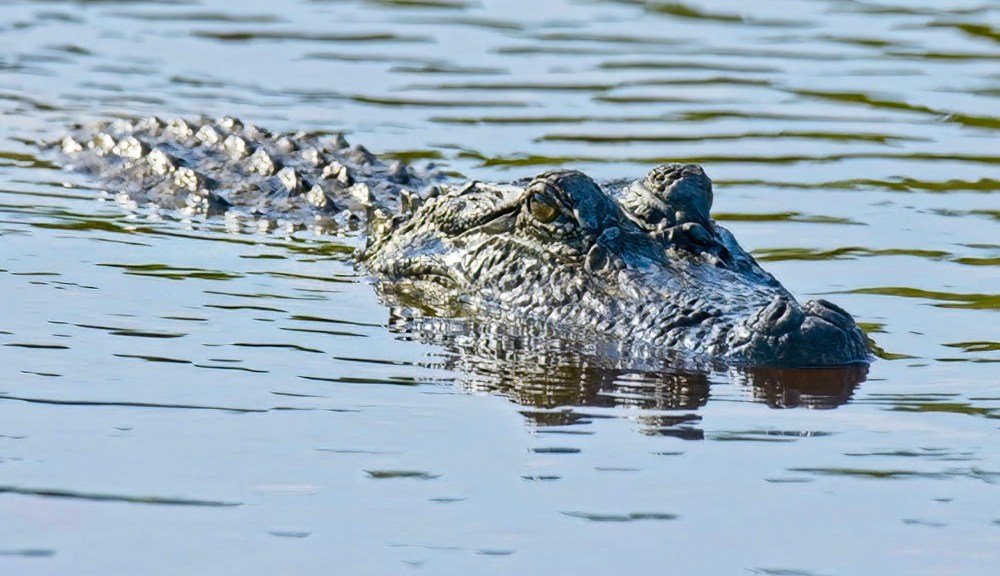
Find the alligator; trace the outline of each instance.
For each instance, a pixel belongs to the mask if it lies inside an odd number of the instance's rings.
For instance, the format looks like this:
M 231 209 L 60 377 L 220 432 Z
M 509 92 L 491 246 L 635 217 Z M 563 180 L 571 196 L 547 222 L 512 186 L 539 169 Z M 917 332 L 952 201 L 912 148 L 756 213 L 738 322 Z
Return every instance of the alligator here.
M 510 183 L 456 182 L 431 162 L 419 168 L 375 155 L 362 146 L 349 146 L 342 134 L 273 132 L 233 118 L 162 121 L 156 117 L 80 126 L 55 144 L 69 167 L 88 172 L 127 204 L 179 210 L 185 214 L 253 219 L 261 227 L 309 227 L 326 232 L 363 231 L 364 244 L 357 252 L 357 265 L 372 277 L 382 298 L 441 316 L 475 315 L 501 326 L 524 326 L 537 333 L 577 337 L 643 355 L 669 355 L 729 366 L 817 367 L 867 364 L 871 359 L 866 337 L 848 312 L 825 300 L 799 302 L 711 217 L 714 187 L 700 165 L 657 165 L 640 180 L 598 183 L 576 170 L 555 170 Z

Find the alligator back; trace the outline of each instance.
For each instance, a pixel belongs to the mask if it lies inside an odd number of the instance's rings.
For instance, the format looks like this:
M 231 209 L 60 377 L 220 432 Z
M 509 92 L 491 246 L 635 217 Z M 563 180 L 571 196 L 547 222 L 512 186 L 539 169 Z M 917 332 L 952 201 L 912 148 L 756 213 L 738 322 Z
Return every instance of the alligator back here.
M 279 224 L 294 228 L 311 227 L 326 233 L 356 228 L 373 208 L 392 212 L 439 177 L 432 170 L 420 173 L 401 162 L 382 159 L 361 146 L 350 147 L 342 134 L 310 133 L 279 134 L 233 118 L 165 121 L 152 117 L 136 121 L 118 120 L 77 128 L 56 144 L 72 168 L 91 174 L 124 202 L 142 206 L 178 210 L 188 214 L 215 215 L 229 213 L 250 215 L 265 229 Z

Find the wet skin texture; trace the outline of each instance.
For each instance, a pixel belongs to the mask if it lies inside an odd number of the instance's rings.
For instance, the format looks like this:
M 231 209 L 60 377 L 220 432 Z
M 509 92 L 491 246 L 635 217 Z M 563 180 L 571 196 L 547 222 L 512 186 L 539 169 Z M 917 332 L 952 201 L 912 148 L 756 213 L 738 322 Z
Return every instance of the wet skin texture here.
M 460 186 L 445 185 L 433 170 L 419 172 L 400 163 L 388 164 L 361 147 L 350 148 L 342 137 L 276 134 L 232 119 L 166 122 L 148 119 L 81 128 L 58 144 L 71 166 L 90 172 L 131 201 L 208 214 L 239 212 L 329 229 L 343 228 L 360 221 L 368 222 L 368 240 L 358 263 L 376 279 L 383 295 L 449 315 L 460 309 L 499 322 L 615 340 L 623 345 L 731 365 L 805 367 L 867 363 L 870 359 L 866 338 L 848 313 L 823 299 L 800 303 L 739 246 L 732 234 L 711 219 L 712 183 L 699 165 L 660 165 L 636 182 L 599 185 L 579 171 L 563 170 L 543 173 L 528 181 L 505 184 L 470 182 Z
M 821 300 L 800 303 L 737 244 L 732 234 L 711 220 L 712 182 L 699 166 L 657 166 L 642 180 L 606 191 L 580 171 L 554 171 L 541 174 L 523 186 L 471 183 L 425 202 L 416 212 L 373 225 L 369 245 L 361 259 L 366 268 L 397 292 L 412 293 L 443 305 L 454 302 L 506 322 L 530 322 L 571 327 L 599 335 L 740 365 L 828 366 L 867 362 L 867 341 L 851 316 L 834 304 Z

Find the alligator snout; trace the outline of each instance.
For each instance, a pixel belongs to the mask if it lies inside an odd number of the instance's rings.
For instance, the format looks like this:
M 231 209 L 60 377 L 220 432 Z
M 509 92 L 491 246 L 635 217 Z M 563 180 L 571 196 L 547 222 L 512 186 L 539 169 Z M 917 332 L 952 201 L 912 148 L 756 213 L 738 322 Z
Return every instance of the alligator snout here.
M 800 307 L 795 303 L 783 297 L 775 297 L 772 302 L 758 311 L 753 320 L 753 325 L 757 327 L 761 333 L 774 337 L 780 337 L 797 329 L 802 325 L 805 317 Z
M 813 300 L 800 304 L 785 296 L 776 296 L 770 303 L 760 309 L 741 325 L 734 329 L 730 337 L 731 348 L 746 360 L 746 364 L 795 367 L 832 366 L 869 362 L 868 344 L 865 337 L 851 316 L 841 308 L 825 300 Z

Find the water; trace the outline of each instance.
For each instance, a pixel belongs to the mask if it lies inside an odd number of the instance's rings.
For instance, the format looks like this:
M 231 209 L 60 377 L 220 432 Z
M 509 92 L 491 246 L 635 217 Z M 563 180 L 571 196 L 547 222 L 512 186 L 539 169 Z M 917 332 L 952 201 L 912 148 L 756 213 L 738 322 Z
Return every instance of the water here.
M 992 2 L 769 1 L 752 3 L 368 1 L 364 2 L 6 2 L 0 8 L 0 375 L 0 570 L 5 574 L 549 573 L 993 574 L 1000 555 L 998 309 L 997 109 L 1000 9 Z M 663 159 L 703 162 L 716 183 L 715 214 L 798 296 L 832 298 L 862 321 L 882 356 L 865 375 L 807 374 L 781 381 L 600 368 L 561 348 L 496 355 L 455 340 L 425 342 L 383 307 L 349 262 L 353 238 L 312 237 L 308 232 L 233 235 L 218 221 L 186 221 L 173 214 L 130 213 L 81 177 L 52 167 L 31 145 L 76 123 L 122 115 L 202 115 L 235 114 L 276 130 L 345 130 L 352 141 L 411 160 L 434 159 L 469 177 L 504 181 L 564 164 L 600 178 L 636 176 Z

